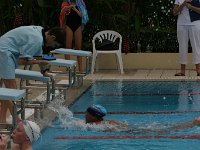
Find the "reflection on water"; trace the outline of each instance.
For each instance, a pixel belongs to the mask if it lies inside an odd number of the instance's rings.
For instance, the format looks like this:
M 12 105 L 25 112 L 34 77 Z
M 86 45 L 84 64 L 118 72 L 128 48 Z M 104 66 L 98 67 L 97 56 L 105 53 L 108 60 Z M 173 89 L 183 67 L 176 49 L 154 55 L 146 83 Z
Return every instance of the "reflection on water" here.
M 72 149 L 73 150 L 105 150 L 109 149 L 118 150 L 130 150 L 134 149 L 141 150 L 145 150 L 149 149 L 156 150 L 169 150 L 173 149 L 190 150 L 197 149 L 200 147 L 199 136 L 200 127 L 189 128 L 177 131 L 174 126 L 186 123 L 191 123 L 194 118 L 199 116 L 199 104 L 200 82 L 124 82 L 120 83 L 114 82 L 97 82 L 94 86 L 82 95 L 70 109 L 70 110 L 62 105 L 63 100 L 62 95 L 54 101 L 50 108 L 59 114 L 58 119 L 53 122 L 52 128 L 50 127 L 43 131 L 43 139 L 41 143 L 38 142 L 33 145 L 34 149 L 51 150 L 57 149 L 68 150 Z M 84 115 L 85 114 L 76 112 L 84 112 L 90 104 L 95 104 L 98 103 L 106 107 L 109 112 L 105 117 L 106 120 L 114 120 L 127 123 L 129 125 L 127 129 L 123 130 L 119 130 L 115 128 L 114 132 L 103 132 L 108 128 L 113 129 L 112 125 L 108 124 L 93 125 L 89 124 L 85 124 Z M 189 139 L 185 139 L 185 136 L 194 138 Z
M 178 100 L 179 104 L 179 109 L 186 110 L 199 110 L 200 102 L 200 84 L 199 82 L 195 82 L 192 84 L 187 84 L 184 82 L 183 82 L 179 84 L 178 88 L 179 96 Z

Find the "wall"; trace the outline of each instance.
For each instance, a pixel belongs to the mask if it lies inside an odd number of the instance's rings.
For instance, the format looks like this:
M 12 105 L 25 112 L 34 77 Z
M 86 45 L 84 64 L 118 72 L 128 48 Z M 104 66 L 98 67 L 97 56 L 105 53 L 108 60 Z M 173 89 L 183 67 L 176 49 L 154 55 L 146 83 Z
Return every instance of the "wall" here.
M 127 54 L 123 54 L 123 64 L 125 69 L 179 69 L 180 67 L 179 58 L 179 54 L 177 53 L 129 53 Z M 100 55 L 99 57 L 99 61 L 100 69 L 115 69 L 116 67 L 116 65 L 115 56 L 111 54 L 112 55 L 109 54 L 105 55 Z M 194 69 L 194 65 L 192 63 L 192 54 L 189 54 L 188 57 L 188 62 L 187 69 Z
M 179 54 L 177 53 L 129 53 L 127 54 L 122 54 L 123 56 L 123 63 L 124 69 L 180 69 L 179 58 Z M 116 55 L 110 54 L 101 55 L 100 53 L 99 58 L 99 69 L 117 69 L 115 56 Z M 188 54 L 188 62 L 187 69 L 195 69 L 195 67 L 192 63 L 192 54 Z M 65 71 L 65 68 L 63 67 L 52 67 L 52 70 L 60 70 Z M 64 56 L 62 55 L 56 55 L 57 58 L 64 58 Z M 36 64 L 34 67 L 34 70 L 38 70 L 38 68 Z M 76 60 L 76 57 L 72 56 L 71 59 Z M 85 67 L 85 62 L 84 65 Z

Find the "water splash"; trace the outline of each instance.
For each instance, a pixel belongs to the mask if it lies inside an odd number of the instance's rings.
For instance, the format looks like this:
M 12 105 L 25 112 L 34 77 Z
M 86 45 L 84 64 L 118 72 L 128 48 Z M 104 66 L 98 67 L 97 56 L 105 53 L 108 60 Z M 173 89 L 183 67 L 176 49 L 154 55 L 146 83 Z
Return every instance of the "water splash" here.
M 91 131 L 92 130 L 96 131 L 100 131 L 105 130 L 105 125 L 101 125 L 87 124 L 86 125 L 85 120 L 77 118 L 74 117 L 72 112 L 66 107 L 68 106 L 63 106 L 64 98 L 64 97 L 61 92 L 57 92 L 56 96 L 53 102 L 47 107 L 58 114 L 58 118 L 59 122 L 61 128 L 72 130 L 80 130 Z
M 62 95 L 60 94 L 58 94 L 53 102 L 48 107 L 59 115 L 58 116 L 59 127 L 62 128 L 70 130 L 92 131 L 100 131 L 119 132 L 127 132 L 132 131 L 129 133 L 140 133 L 148 131 L 158 131 L 163 129 L 167 127 L 165 126 L 159 125 L 156 123 L 140 126 L 131 126 L 126 122 L 117 124 L 113 124 L 108 121 L 103 121 L 99 124 L 86 124 L 84 119 L 82 119 L 74 117 L 74 114 L 65 106 L 63 106 L 64 99 Z

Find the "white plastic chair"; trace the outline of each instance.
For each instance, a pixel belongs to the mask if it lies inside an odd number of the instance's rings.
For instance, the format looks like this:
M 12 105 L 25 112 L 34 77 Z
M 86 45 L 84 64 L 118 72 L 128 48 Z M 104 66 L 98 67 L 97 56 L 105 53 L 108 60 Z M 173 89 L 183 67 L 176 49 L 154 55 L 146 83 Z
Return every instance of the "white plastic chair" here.
M 92 61 L 91 74 L 95 73 L 94 72 L 95 67 L 99 68 L 98 67 L 98 61 L 97 56 L 99 53 L 106 54 L 116 54 L 117 57 L 116 57 L 118 61 L 117 60 L 118 67 L 118 71 L 120 68 L 120 73 L 122 74 L 124 73 L 123 69 L 123 65 L 121 53 L 122 43 L 122 37 L 118 32 L 110 30 L 103 30 L 105 31 L 101 31 L 95 34 L 92 41 L 93 47 L 93 56 Z M 114 43 L 115 42 L 119 41 L 120 42 L 116 44 L 118 45 L 116 49 L 107 49 L 105 50 L 97 49 L 97 42 L 104 43 L 102 42 L 106 40 L 107 40 Z

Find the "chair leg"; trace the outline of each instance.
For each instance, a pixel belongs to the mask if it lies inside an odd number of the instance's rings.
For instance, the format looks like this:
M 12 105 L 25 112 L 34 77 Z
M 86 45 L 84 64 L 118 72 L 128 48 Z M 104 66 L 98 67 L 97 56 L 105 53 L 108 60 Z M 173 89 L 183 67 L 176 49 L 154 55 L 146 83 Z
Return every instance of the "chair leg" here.
M 96 57 L 97 55 L 94 51 L 92 59 L 91 73 L 92 75 L 94 72 L 96 61 Z
M 117 53 L 118 61 L 119 63 L 118 64 L 120 68 L 120 73 L 123 74 L 124 73 L 123 69 L 123 65 L 122 58 L 121 54 Z
M 96 58 L 95 67 L 95 71 L 98 72 L 99 70 L 99 57 L 97 52 L 96 54 Z

